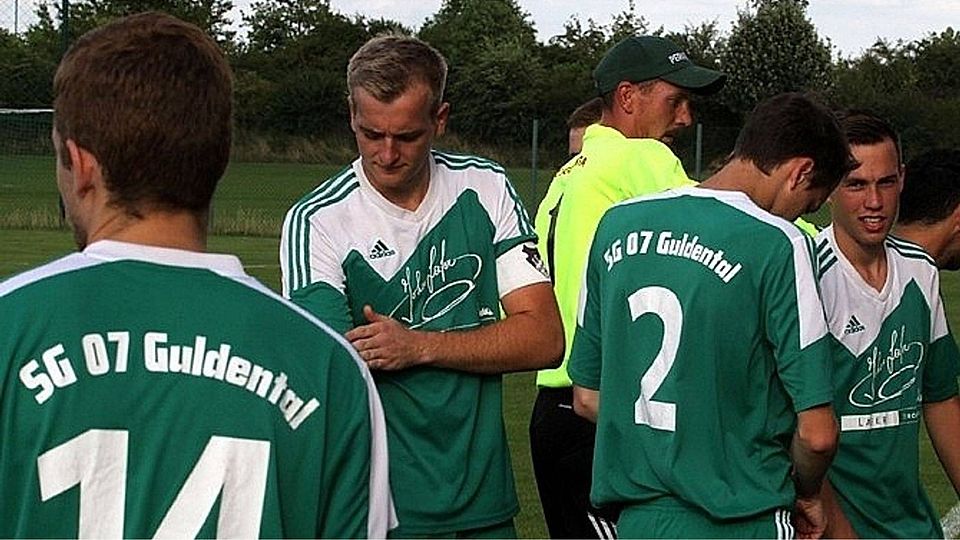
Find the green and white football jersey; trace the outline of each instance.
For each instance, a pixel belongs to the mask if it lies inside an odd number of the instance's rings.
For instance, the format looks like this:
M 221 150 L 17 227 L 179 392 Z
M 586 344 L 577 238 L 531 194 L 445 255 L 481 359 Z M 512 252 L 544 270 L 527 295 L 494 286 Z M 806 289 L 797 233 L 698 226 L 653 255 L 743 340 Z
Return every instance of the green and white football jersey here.
M 839 446 L 829 477 L 844 511 L 860 537 L 925 538 L 944 537 L 938 518 L 925 493 L 919 477 L 919 429 L 923 403 L 941 401 L 957 395 L 960 354 L 946 322 L 939 290 L 939 276 L 933 260 L 919 246 L 893 237 L 886 238 L 887 280 L 881 292 L 868 285 L 837 247 L 832 225 L 817 236 L 817 250 L 820 263 L 819 278 L 830 331 L 839 344 L 834 363 L 835 396 L 834 406 L 839 418 L 841 432 Z
M 595 505 L 654 503 L 681 508 L 693 507 L 717 520 L 749 517 L 794 505 L 795 491 L 789 475 L 791 462 L 788 450 L 795 427 L 796 413 L 832 401 L 829 361 L 830 344 L 812 265 L 812 239 L 793 224 L 760 209 L 743 192 L 683 188 L 615 205 L 601 220 L 589 256 L 570 370 L 574 384 L 601 391 L 591 499 Z
M 428 193 L 414 212 L 390 204 L 366 179 L 359 159 L 298 202 L 287 214 L 280 246 L 284 294 L 308 309 L 343 313 L 341 331 L 366 323 L 361 310 L 366 304 L 416 330 L 443 331 L 475 328 L 500 319 L 500 298 L 524 285 L 548 281 L 536 251 L 534 232 L 523 207 L 500 166 L 485 159 L 432 152 Z M 501 410 L 501 377 L 423 366 L 395 372 L 373 372 L 386 411 L 393 486 L 400 522 L 397 535 L 445 532 L 477 528 L 502 522 L 516 514 L 518 507 Z
M 313 317 L 246 275 L 237 258 L 100 240 L 84 250 L 0 283 L 0 526 L 0 537 L 361 537 L 385 535 L 393 516 L 387 476 L 386 435 L 383 413 L 370 374 L 346 342 Z

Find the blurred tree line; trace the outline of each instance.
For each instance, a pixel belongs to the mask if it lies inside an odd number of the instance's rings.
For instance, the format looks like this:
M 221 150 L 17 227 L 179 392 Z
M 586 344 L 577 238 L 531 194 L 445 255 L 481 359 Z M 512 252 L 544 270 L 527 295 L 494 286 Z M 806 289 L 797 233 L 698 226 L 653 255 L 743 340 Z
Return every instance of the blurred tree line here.
M 696 102 L 697 120 L 704 124 L 705 162 L 728 152 L 743 117 L 759 100 L 786 90 L 814 91 L 834 107 L 868 108 L 889 118 L 901 131 L 907 155 L 930 146 L 960 147 L 960 35 L 952 27 L 913 42 L 879 40 L 858 57 L 837 59 L 829 40 L 818 36 L 806 13 L 808 0 L 751 0 L 728 30 L 721 29 L 715 21 L 678 29 L 651 28 L 632 0 L 606 24 L 570 17 L 561 34 L 538 41 L 535 25 L 515 0 L 448 0 L 416 30 L 395 21 L 340 14 L 326 0 L 256 0 L 237 22 L 228 19 L 233 0 L 72 0 L 65 15 L 61 0 L 46 0 L 37 8 L 37 22 L 17 36 L 0 28 L 0 107 L 24 108 L 50 106 L 52 76 L 65 43 L 111 18 L 148 9 L 162 10 L 200 25 L 224 47 L 236 73 L 236 121 L 241 133 L 263 135 L 274 141 L 296 136 L 321 141 L 342 141 L 351 153 L 344 69 L 351 54 L 367 39 L 388 30 L 416 35 L 438 48 L 451 64 L 446 98 L 453 104 L 450 128 L 455 142 L 521 165 L 528 158 L 534 118 L 539 121 L 541 148 L 554 166 L 565 157 L 565 119 L 571 110 L 594 95 L 590 73 L 606 49 L 627 35 L 647 33 L 664 35 L 680 43 L 697 63 L 728 72 L 729 81 L 721 94 Z

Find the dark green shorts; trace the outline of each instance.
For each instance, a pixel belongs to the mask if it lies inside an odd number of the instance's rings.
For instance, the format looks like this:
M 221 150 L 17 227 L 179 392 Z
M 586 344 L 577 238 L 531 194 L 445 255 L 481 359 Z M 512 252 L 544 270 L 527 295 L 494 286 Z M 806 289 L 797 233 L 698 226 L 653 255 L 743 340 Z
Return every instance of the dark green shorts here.
M 624 508 L 617 523 L 617 534 L 620 539 L 639 538 L 755 538 L 794 539 L 794 534 L 790 511 L 781 509 L 747 518 L 730 520 L 715 520 L 705 513 L 696 509 L 654 504 L 631 505 Z
M 399 536 L 393 530 L 388 534 L 388 538 L 437 539 L 513 539 L 517 538 L 517 532 L 512 518 L 504 522 L 484 527 L 458 531 L 448 531 L 433 533 L 425 533 L 405 534 L 401 531 Z

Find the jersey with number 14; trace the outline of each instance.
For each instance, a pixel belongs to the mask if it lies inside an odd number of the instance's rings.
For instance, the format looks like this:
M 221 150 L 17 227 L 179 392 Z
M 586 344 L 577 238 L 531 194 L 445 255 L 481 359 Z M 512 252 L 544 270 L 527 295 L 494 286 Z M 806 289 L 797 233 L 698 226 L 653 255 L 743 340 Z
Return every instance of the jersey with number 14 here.
M 369 373 L 347 343 L 317 320 L 248 276 L 237 258 L 99 240 L 80 252 L 0 283 L 0 537 L 353 537 L 384 536 L 391 517 L 383 412 Z
M 960 355 L 945 318 L 939 290 L 939 275 L 933 261 L 919 246 L 890 236 L 883 242 L 887 263 L 887 280 L 880 292 L 868 285 L 837 246 L 832 225 L 817 236 L 817 248 L 820 261 L 820 280 L 829 328 L 839 345 L 835 359 L 836 396 L 834 402 L 841 429 L 839 448 L 828 475 L 843 509 L 860 538 L 943 538 L 939 520 L 921 484 L 919 473 L 919 427 L 924 403 L 941 401 L 957 395 Z
M 792 506 L 795 494 L 789 475 L 791 463 L 788 451 L 797 412 L 832 401 L 829 365 L 829 342 L 812 266 L 812 240 L 792 224 L 761 209 L 741 192 L 685 188 L 622 203 L 610 209 L 601 221 L 590 252 L 570 371 L 574 384 L 601 391 L 592 500 L 597 505 L 654 503 L 698 508 L 715 519 L 743 518 Z

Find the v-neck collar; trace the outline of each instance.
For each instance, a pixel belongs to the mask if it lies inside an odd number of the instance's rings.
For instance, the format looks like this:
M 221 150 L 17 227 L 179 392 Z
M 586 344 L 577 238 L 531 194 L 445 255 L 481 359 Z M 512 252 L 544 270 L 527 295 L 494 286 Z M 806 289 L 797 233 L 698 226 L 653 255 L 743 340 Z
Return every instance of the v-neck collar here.
M 437 200 L 439 188 L 437 180 L 437 165 L 431 151 L 428 166 L 429 171 L 427 191 L 423 199 L 415 210 L 408 210 L 397 205 L 390 201 L 380 192 L 376 189 L 367 177 L 362 165 L 362 158 L 358 158 L 354 163 L 354 170 L 359 181 L 361 189 L 365 195 L 369 197 L 372 203 L 389 215 L 398 219 L 415 222 L 423 220 L 429 213 Z

